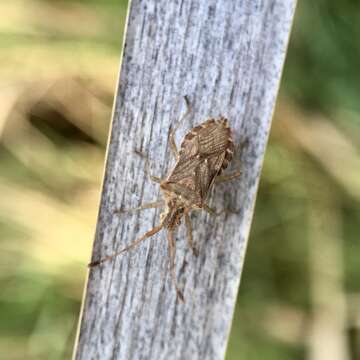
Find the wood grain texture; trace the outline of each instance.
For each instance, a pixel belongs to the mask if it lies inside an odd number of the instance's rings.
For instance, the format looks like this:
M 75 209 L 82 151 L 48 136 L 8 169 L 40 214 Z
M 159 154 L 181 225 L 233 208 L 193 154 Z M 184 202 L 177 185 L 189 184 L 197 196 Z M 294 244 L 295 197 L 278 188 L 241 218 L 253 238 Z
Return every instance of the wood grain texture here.
M 176 138 L 178 144 L 187 130 L 210 117 L 226 116 L 234 130 L 235 142 L 244 144 L 242 151 L 235 154 L 230 171 L 240 167 L 242 174 L 240 179 L 216 187 L 209 203 L 219 209 L 226 207 L 240 209 L 240 214 L 212 217 L 204 212 L 193 215 L 194 240 L 199 252 L 197 259 L 187 247 L 185 225 L 181 225 L 177 235 L 177 277 L 186 299 L 185 305 L 177 301 L 168 267 L 168 251 L 165 233 L 161 232 L 132 251 L 90 270 L 83 307 L 78 342 L 74 354 L 75 359 L 203 359 L 223 359 L 231 324 L 258 184 L 295 6 L 295 0 L 146 0 L 133 0 L 130 5 L 119 84 L 116 98 L 101 201 L 92 259 L 96 259 L 120 249 L 159 222 L 159 210 L 145 210 L 134 214 L 114 215 L 113 210 L 122 207 L 127 208 L 158 199 L 160 195 L 159 187 L 149 181 L 144 171 L 145 161 L 134 153 L 135 148 L 149 154 L 152 173 L 164 177 L 174 162 L 168 144 L 169 127 L 177 121 L 185 109 L 182 97 L 187 94 L 194 110 L 178 131 Z

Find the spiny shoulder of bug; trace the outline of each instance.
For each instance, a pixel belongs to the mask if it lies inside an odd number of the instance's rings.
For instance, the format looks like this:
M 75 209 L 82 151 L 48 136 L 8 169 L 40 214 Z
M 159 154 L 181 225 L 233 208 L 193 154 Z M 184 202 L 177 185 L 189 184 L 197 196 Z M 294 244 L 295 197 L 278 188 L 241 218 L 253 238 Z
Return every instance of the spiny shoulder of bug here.
M 229 123 L 227 118 L 223 116 L 221 116 L 217 118 L 209 118 L 189 131 L 189 133 L 190 133 L 201 128 L 205 128 L 214 126 L 218 126 L 226 128 L 229 128 Z

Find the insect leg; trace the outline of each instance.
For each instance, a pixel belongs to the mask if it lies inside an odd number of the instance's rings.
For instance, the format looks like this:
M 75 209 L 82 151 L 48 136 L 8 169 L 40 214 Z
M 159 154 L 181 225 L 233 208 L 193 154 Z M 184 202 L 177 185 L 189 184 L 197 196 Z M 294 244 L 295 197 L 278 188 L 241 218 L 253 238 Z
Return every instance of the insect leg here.
M 135 153 L 145 159 L 145 170 L 147 175 L 152 182 L 159 183 L 160 185 L 161 181 L 162 181 L 160 177 L 155 176 L 151 174 L 150 169 L 149 159 L 147 155 L 138 150 L 135 150 Z
M 145 209 L 154 208 L 158 208 L 164 206 L 165 204 L 163 200 L 159 200 L 157 201 L 143 204 L 137 207 L 128 209 L 118 209 L 114 210 L 114 213 L 118 213 L 119 214 L 123 213 L 140 211 Z
M 194 245 L 193 245 L 192 226 L 191 220 L 188 214 L 189 213 L 185 213 L 185 221 L 187 233 L 187 239 L 188 245 L 191 249 L 194 255 L 194 256 L 198 256 L 198 251 Z
M 162 182 L 161 178 L 151 175 L 148 171 L 148 176 L 151 181 L 156 183 L 159 184 Z
M 173 235 L 173 231 L 168 231 L 167 237 L 168 241 L 170 260 L 170 269 L 173 283 L 175 287 L 177 295 L 180 301 L 184 303 L 185 301 L 184 297 L 177 284 L 175 269 L 175 243 Z
M 236 171 L 236 172 L 228 174 L 217 176 L 215 180 L 215 184 L 218 184 L 224 182 L 230 181 L 234 179 L 239 177 L 241 175 L 241 171 Z
M 217 213 L 216 209 L 212 208 L 206 204 L 203 204 L 203 209 L 211 215 L 217 215 Z
M 207 204 L 203 204 L 203 209 L 211 215 L 216 216 L 218 216 L 225 213 L 226 214 L 238 214 L 240 211 L 241 210 L 227 209 L 226 208 L 219 211 L 218 211 L 214 208 L 209 207 Z
M 177 159 L 179 154 L 178 155 L 178 150 L 174 138 L 176 130 L 178 129 L 184 119 L 190 114 L 192 110 L 189 100 L 187 96 L 184 96 L 184 98 L 186 105 L 187 109 L 186 111 L 177 122 L 174 127 L 170 129 L 169 135 L 169 139 L 170 147 L 172 151 L 175 158 Z
M 161 230 L 163 226 L 161 223 L 160 225 L 155 227 L 147 232 L 142 236 L 121 250 L 114 253 L 112 255 L 106 256 L 100 260 L 94 261 L 88 264 L 88 267 L 95 267 L 101 264 L 106 261 L 110 260 L 124 252 L 131 250 L 139 244 L 144 240 L 152 236 Z

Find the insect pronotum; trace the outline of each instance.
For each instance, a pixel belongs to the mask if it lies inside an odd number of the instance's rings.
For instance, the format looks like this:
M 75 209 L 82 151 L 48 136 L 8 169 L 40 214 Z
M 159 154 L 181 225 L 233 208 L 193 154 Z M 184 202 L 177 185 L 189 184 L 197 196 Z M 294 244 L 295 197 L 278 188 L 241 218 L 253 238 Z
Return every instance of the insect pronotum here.
M 187 230 L 187 241 L 194 254 L 198 255 L 193 243 L 191 221 L 189 215 L 190 210 L 204 210 L 213 215 L 217 214 L 215 210 L 207 205 L 206 199 L 213 185 L 222 182 L 234 179 L 240 175 L 239 171 L 225 175 L 221 175 L 222 171 L 226 168 L 232 159 L 235 148 L 231 130 L 228 124 L 228 120 L 223 117 L 216 119 L 210 119 L 193 128 L 186 134 L 178 151 L 174 138 L 174 133 L 181 122 L 191 111 L 189 100 L 185 97 L 187 112 L 169 134 L 169 142 L 173 153 L 176 159 L 176 164 L 165 179 L 160 179 L 149 174 L 151 180 L 160 184 L 163 195 L 163 200 L 141 205 L 140 207 L 116 212 L 125 212 L 141 210 L 149 208 L 165 207 L 165 211 L 160 216 L 160 224 L 150 230 L 123 249 L 101 259 L 90 263 L 88 267 L 94 267 L 119 255 L 134 248 L 144 240 L 154 235 L 162 229 L 166 227 L 170 259 L 170 267 L 172 279 L 179 299 L 184 303 L 184 297 L 177 284 L 175 270 L 175 248 L 174 231 L 180 224 L 182 217 L 184 217 Z

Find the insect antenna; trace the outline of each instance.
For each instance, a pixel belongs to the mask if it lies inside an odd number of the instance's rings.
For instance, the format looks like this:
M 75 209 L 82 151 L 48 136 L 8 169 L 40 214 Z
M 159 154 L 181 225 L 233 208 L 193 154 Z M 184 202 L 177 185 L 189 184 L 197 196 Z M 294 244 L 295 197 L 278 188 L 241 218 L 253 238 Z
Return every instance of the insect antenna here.
M 169 248 L 170 258 L 170 268 L 172 280 L 175 287 L 178 299 L 183 303 L 185 303 L 185 299 L 182 293 L 177 284 L 176 278 L 175 267 L 175 241 L 173 235 L 173 231 L 168 231 L 167 236 Z
M 95 267 L 101 264 L 106 261 L 110 260 L 124 252 L 131 250 L 139 244 L 144 240 L 152 236 L 158 232 L 163 228 L 163 224 L 159 224 L 161 225 L 155 227 L 147 232 L 139 238 L 121 250 L 116 252 L 111 255 L 106 256 L 100 260 L 94 261 L 88 264 L 88 267 Z

